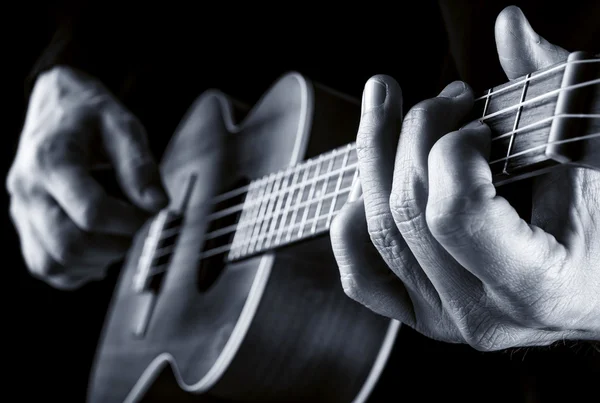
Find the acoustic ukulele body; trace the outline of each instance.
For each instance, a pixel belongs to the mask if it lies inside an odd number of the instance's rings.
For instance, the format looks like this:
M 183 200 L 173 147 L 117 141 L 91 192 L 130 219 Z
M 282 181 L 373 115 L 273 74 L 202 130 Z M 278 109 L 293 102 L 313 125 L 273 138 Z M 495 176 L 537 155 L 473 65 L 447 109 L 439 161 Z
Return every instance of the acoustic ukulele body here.
M 191 191 L 183 212 L 183 221 L 159 287 L 153 293 L 136 291 L 133 285 L 149 226 L 144 226 L 135 239 L 120 276 L 96 357 L 87 400 L 92 403 L 158 401 L 354 402 L 365 401 L 386 360 L 399 326 L 398 322 L 376 315 L 344 295 L 328 236 L 316 237 L 240 261 L 211 268 L 198 259 L 205 243 L 212 198 L 237 186 L 241 180 L 252 180 L 288 167 L 308 158 L 354 140 L 360 115 L 358 102 L 316 85 L 297 73 L 290 73 L 280 78 L 250 111 L 241 110 L 219 91 L 208 91 L 199 97 L 180 124 L 164 155 L 161 167 L 164 182 L 171 199 L 170 209 L 180 209 L 188 186 Z M 195 174 L 195 182 L 188 181 Z

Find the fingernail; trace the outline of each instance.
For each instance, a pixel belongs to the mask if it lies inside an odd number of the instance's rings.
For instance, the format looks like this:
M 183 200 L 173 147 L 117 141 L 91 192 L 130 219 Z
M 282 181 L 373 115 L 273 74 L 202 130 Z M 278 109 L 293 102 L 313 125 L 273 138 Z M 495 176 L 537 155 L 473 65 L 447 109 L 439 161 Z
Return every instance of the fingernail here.
M 163 189 L 156 185 L 147 188 L 144 192 L 144 198 L 154 209 L 158 210 L 167 206 L 169 201 L 168 197 Z
M 461 130 L 466 129 L 475 129 L 480 127 L 483 126 L 483 122 L 480 120 L 475 120 L 461 127 Z
M 362 105 L 362 111 L 363 113 L 375 107 L 382 105 L 385 101 L 387 93 L 387 88 L 385 84 L 377 80 L 373 79 L 369 79 L 366 84 L 363 92 Z
M 439 97 L 452 98 L 458 97 L 466 91 L 466 86 L 464 82 L 460 81 L 454 81 L 448 85 L 443 89 L 439 95 Z

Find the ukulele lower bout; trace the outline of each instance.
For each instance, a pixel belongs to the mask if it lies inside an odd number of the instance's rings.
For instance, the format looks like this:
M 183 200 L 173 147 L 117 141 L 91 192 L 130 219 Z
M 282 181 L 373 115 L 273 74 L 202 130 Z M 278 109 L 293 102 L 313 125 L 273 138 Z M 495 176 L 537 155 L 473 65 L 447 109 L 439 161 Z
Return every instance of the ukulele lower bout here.
M 164 155 L 160 168 L 171 200 L 169 208 L 149 222 L 138 234 L 127 257 L 111 306 L 95 361 L 88 397 L 89 402 L 190 401 L 208 402 L 241 401 L 364 402 L 375 382 L 390 350 L 399 324 L 377 315 L 348 298 L 342 290 L 335 261 L 326 232 L 332 213 L 345 202 L 343 191 L 353 179 L 351 150 L 340 146 L 353 140 L 358 125 L 359 103 L 309 82 L 294 72 L 279 79 L 250 111 L 239 112 L 226 97 L 215 91 L 203 94 L 187 112 Z M 230 253 L 235 241 L 244 253 Z M 328 157 L 310 158 L 332 149 Z

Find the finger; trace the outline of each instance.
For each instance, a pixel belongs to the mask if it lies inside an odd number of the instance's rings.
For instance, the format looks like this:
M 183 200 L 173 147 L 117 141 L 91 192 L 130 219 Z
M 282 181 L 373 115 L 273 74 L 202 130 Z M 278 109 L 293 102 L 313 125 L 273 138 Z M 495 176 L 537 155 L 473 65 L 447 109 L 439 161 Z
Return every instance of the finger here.
M 365 85 L 362 104 L 362 114 L 356 141 L 356 145 L 361 188 L 363 194 L 369 232 L 373 237 L 372 241 L 388 264 L 392 265 L 396 264 L 403 245 L 395 245 L 393 241 L 400 238 L 398 233 L 392 222 L 387 199 L 391 188 L 393 168 L 394 153 L 402 117 L 402 96 L 400 88 L 396 81 L 389 77 L 380 75 L 370 78 Z
M 40 241 L 40 237 L 34 229 L 27 217 L 27 213 L 21 204 L 15 203 L 11 203 L 11 216 L 17 230 L 19 237 L 21 251 L 24 261 L 31 275 L 43 281 L 56 288 L 64 290 L 71 290 L 79 287 L 92 280 L 99 280 L 104 277 L 104 273 L 88 267 L 83 267 L 71 268 L 68 270 L 63 266 L 56 262 L 44 248 Z
M 108 155 L 116 171 L 117 178 L 122 189 L 134 204 L 150 212 L 157 212 L 168 205 L 168 197 L 161 181 L 159 169 L 150 150 L 144 128 L 138 120 L 119 106 L 115 106 L 106 111 L 103 116 L 103 123 L 104 145 Z
M 430 173 L 429 182 L 430 186 L 429 201 L 427 205 L 427 221 L 434 236 L 454 258 L 468 270 L 489 285 L 503 287 L 522 285 L 523 278 L 535 281 L 553 275 L 552 268 L 557 270 L 565 256 L 565 248 L 557 242 L 555 238 L 520 218 L 517 212 L 504 198 L 497 196 L 488 162 L 491 134 L 488 126 L 475 121 L 461 130 L 448 134 L 436 143 L 429 156 Z
M 85 162 L 72 152 L 65 152 L 60 154 L 48 155 L 45 160 L 43 170 L 39 173 L 45 177 L 44 185 L 49 194 L 56 200 L 71 219 L 82 230 L 89 232 L 130 236 L 136 233 L 147 218 L 143 211 L 125 202 L 110 196 L 92 176 L 85 166 Z
M 521 9 L 515 6 L 508 6 L 497 16 L 495 27 L 495 38 L 500 62 L 508 78 L 513 79 L 517 78 L 562 61 L 566 60 L 569 52 L 558 46 L 550 43 L 534 31 Z
M 37 193 L 27 201 L 30 221 L 39 236 L 39 240 L 53 259 L 60 264 L 68 268 L 82 266 L 104 268 L 123 257 L 127 251 L 130 243 L 130 238 L 119 236 L 87 232 L 80 229 L 50 196 L 41 192 Z
M 356 143 L 358 162 L 368 230 L 373 244 L 388 265 L 404 283 L 407 287 L 428 298 L 428 302 L 433 305 L 439 305 L 439 299 L 426 275 L 418 266 L 394 223 L 389 204 L 389 197 L 392 185 L 395 151 L 397 147 L 402 115 L 402 96 L 400 88 L 396 81 L 389 76 L 379 75 L 368 80 L 363 95 L 362 114 Z
M 469 278 L 470 274 L 457 265 L 431 234 L 426 221 L 425 213 L 428 202 L 428 177 L 431 173 L 428 166 L 428 155 L 435 142 L 445 134 L 457 128 L 471 109 L 474 101 L 471 89 L 462 82 L 458 81 L 450 84 L 437 97 L 422 102 L 411 109 L 404 120 L 397 153 L 390 204 L 396 226 L 418 262 L 440 294 L 456 292 L 452 289 L 475 279 Z
M 346 294 L 351 298 L 378 314 L 399 320 L 414 328 L 415 321 L 413 304 L 409 295 L 401 280 L 397 278 L 385 263 L 371 242 L 366 222 L 364 203 L 362 197 L 358 196 L 358 200 L 354 201 L 349 197 L 348 201 L 333 221 L 330 230 L 330 236 L 333 250 L 340 272 L 341 283 Z M 352 189 L 356 196 L 359 192 L 359 186 Z

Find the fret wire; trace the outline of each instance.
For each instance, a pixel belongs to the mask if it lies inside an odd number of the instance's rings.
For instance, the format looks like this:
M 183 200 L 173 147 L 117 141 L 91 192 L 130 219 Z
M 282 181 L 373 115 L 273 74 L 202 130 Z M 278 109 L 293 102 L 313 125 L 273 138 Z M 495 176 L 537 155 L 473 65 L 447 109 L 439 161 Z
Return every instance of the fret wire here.
M 281 223 L 278 230 L 276 231 L 276 235 L 274 243 L 278 245 L 285 230 L 286 226 L 287 217 L 289 213 L 290 207 L 292 204 L 293 199 L 295 190 L 289 191 L 288 199 L 286 200 L 286 204 L 282 213 Z M 300 171 L 296 171 L 292 179 L 291 186 L 296 184 L 300 175 Z
M 213 204 L 218 203 L 241 194 L 245 191 L 249 189 L 250 184 L 237 188 L 216 196 L 209 201 Z M 291 172 L 302 168 L 312 166 L 318 162 L 318 156 L 311 158 L 307 159 L 295 165 L 289 167 L 285 170 Z M 257 181 L 266 180 L 271 174 L 267 174 L 260 178 L 257 178 L 252 182 Z
M 251 252 L 251 248 L 254 243 L 253 242 L 256 238 L 257 234 L 260 229 L 260 224 L 262 223 L 262 219 L 266 206 L 264 199 L 262 199 L 260 204 L 257 206 L 258 212 L 257 218 L 251 227 L 250 234 L 249 242 L 245 246 L 243 253 L 244 254 Z M 269 175 L 268 178 L 263 195 L 269 193 L 274 185 L 275 175 Z
M 297 199 L 298 203 L 293 207 L 297 210 L 294 211 L 298 211 L 300 208 L 309 206 L 315 203 L 315 200 L 308 199 L 304 201 L 300 201 L 302 196 L 298 195 Z M 219 231 L 219 235 L 222 235 L 226 228 L 227 230 L 234 231 L 237 229 L 235 225 L 231 225 Z M 256 222 L 250 222 L 246 226 L 255 224 L 259 220 L 256 217 Z M 334 193 L 327 193 L 327 197 L 333 197 Z M 262 221 L 273 216 L 268 216 L 262 217 Z M 355 171 L 355 179 L 357 176 L 358 171 Z M 295 220 L 294 216 L 290 223 L 291 224 Z M 212 237 L 212 235 L 209 236 Z
M 326 195 L 329 180 L 330 176 L 328 176 L 324 181 L 320 192 L 315 197 L 320 198 L 315 211 L 315 216 L 318 217 L 322 208 L 323 200 L 321 197 Z M 332 171 L 334 165 L 335 157 L 331 158 L 327 169 L 327 173 Z M 318 221 L 318 220 L 314 220 L 310 230 L 314 235 Z
M 207 218 L 208 221 L 214 220 L 241 210 L 243 203 L 233 206 L 227 208 L 210 214 Z M 301 187 L 323 179 L 328 176 L 333 176 L 339 173 L 337 170 L 330 173 L 324 174 L 318 177 L 316 176 L 312 178 L 306 180 L 306 183 L 302 182 L 297 184 L 293 189 L 297 189 Z M 277 197 L 279 194 L 277 191 L 254 201 L 253 203 L 258 204 L 262 203 L 265 199 Z M 252 181 L 258 181 L 263 180 L 266 178 L 263 178 Z M 353 164 L 347 168 L 349 168 L 357 164 Z
M 564 140 L 560 140 L 549 142 L 546 144 L 528 149 L 512 155 L 509 157 L 512 158 L 521 155 L 526 154 L 545 147 L 550 144 L 560 144 L 573 142 L 596 138 L 600 138 L 600 132 L 586 135 Z M 232 245 L 225 245 L 225 246 L 206 251 L 201 255 L 201 258 L 209 257 L 214 255 L 220 253 L 227 251 Z M 349 186 L 341 191 L 341 193 L 349 192 L 353 186 Z M 490 162 L 490 164 L 505 160 L 505 158 L 501 159 L 496 161 Z M 358 178 L 358 169 L 355 173 L 355 178 Z M 297 226 L 303 223 L 298 223 L 294 225 Z M 324 217 L 318 217 L 319 220 Z
M 261 217 L 256 220 L 261 221 L 260 232 L 261 234 L 265 228 L 264 222 L 274 217 L 278 221 L 279 212 L 275 213 L 275 211 L 270 212 L 268 207 L 265 212 L 261 213 Z M 308 183 L 313 183 L 316 187 L 316 181 L 331 176 L 329 173 L 322 175 L 315 175 L 313 178 L 307 179 L 309 171 L 310 170 L 305 168 L 305 172 L 303 182 Z M 329 159 L 332 165 L 335 162 L 330 159 L 339 154 L 340 150 L 334 150 L 331 153 L 322 155 L 322 163 L 327 161 Z M 298 213 L 297 209 L 307 203 L 301 203 L 301 205 L 297 206 L 291 221 L 293 222 Z M 225 233 L 226 229 L 216 230 L 214 235 Z M 303 197 L 305 189 L 302 189 L 302 191 L 298 196 L 299 200 Z M 285 192 L 278 191 L 274 192 L 278 194 L 289 192 L 289 188 L 284 191 Z M 284 226 L 285 222 L 280 222 L 279 227 L 285 230 Z M 235 230 L 237 227 L 234 225 L 227 227 L 231 230 Z M 251 239 L 255 239 L 256 231 L 255 229 Z M 206 235 L 209 237 L 213 236 L 213 232 Z M 303 166 L 299 166 L 300 168 L 295 171 L 299 172 Z M 272 229 L 269 229 L 268 234 L 271 235 Z M 353 144 L 350 144 L 345 147 L 353 147 Z M 261 203 L 264 203 L 264 198 L 261 198 Z M 345 171 L 352 167 L 346 167 L 344 170 Z M 338 170 L 330 173 L 337 173 L 340 171 Z M 291 234 L 288 234 L 288 239 L 290 238 Z M 291 197 L 293 197 L 293 193 L 290 193 Z M 294 185 L 294 189 L 298 188 Z M 284 218 L 287 222 L 287 218 Z M 316 172 L 320 172 L 320 170 Z
M 338 178 L 334 192 L 334 197 L 331 204 L 329 211 L 327 215 L 327 219 L 325 225 L 326 228 L 329 228 L 333 216 L 336 203 L 337 203 L 338 193 L 341 187 L 343 181 L 344 169 L 349 159 L 350 154 L 352 150 L 352 147 L 348 147 L 344 155 L 341 168 L 342 168 Z
M 303 195 L 304 194 L 299 192 L 298 199 L 297 198 L 298 207 L 299 207 L 306 204 L 309 200 L 308 200 L 304 202 L 301 201 Z M 310 168 L 306 168 L 304 172 L 303 179 L 304 180 L 308 179 Z M 261 234 L 259 233 L 257 238 L 256 241 L 257 241 L 261 239 L 266 235 L 270 235 L 268 234 Z M 257 219 L 260 220 L 266 220 L 264 219 L 269 217 L 267 216 L 268 217 L 264 217 Z M 296 219 L 292 216 L 292 220 Z
M 600 114 L 568 114 L 564 113 L 551 116 L 544 118 L 522 127 L 520 127 L 516 130 L 512 130 L 492 138 L 491 141 L 496 141 L 502 139 L 511 135 L 514 133 L 519 133 L 526 130 L 542 125 L 558 118 L 581 118 L 600 119 Z
M 528 105 L 541 100 L 557 94 L 563 91 L 567 91 L 576 89 L 592 85 L 600 84 L 600 79 L 596 79 L 594 80 L 590 80 L 581 83 L 559 88 L 548 92 L 530 99 L 519 104 L 516 104 L 511 106 L 487 115 L 480 119 L 483 121 L 504 113 L 508 112 L 516 108 L 521 108 L 526 105 Z M 237 211 L 242 208 L 240 204 L 231 209 L 226 209 L 216 213 L 211 214 L 208 218 L 210 220 L 217 218 L 215 214 L 219 213 L 219 216 L 226 215 Z
M 321 174 L 315 174 L 315 176 L 297 184 L 296 188 L 302 187 L 325 178 L 337 174 L 337 169 L 336 171 L 328 172 Z M 337 150 L 333 150 L 332 152 L 320 155 L 319 158 L 315 159 L 314 163 L 309 164 L 308 168 L 316 164 L 321 160 L 321 162 L 327 162 Z M 277 197 L 277 194 L 273 194 L 266 197 Z
M 584 82 L 563 87 L 553 90 L 549 91 L 545 93 L 530 99 L 521 103 L 515 104 L 490 114 L 481 119 L 483 121 L 511 111 L 517 108 L 521 108 L 524 106 L 531 104 L 558 94 L 564 91 L 568 91 L 589 86 L 598 84 L 600 83 L 600 79 L 595 79 Z
M 271 214 L 270 211 L 271 206 L 274 199 L 270 197 L 266 201 L 265 206 L 258 220 L 259 221 L 257 234 L 253 236 L 255 242 L 251 243 L 249 251 L 251 254 L 259 245 L 257 244 L 260 234 L 262 233 L 265 226 L 269 221 L 268 215 Z M 276 173 L 274 176 L 273 184 L 269 192 L 270 193 L 277 192 L 276 188 L 279 184 L 281 177 L 280 173 Z
M 315 193 L 316 183 L 318 182 L 314 182 L 311 186 L 307 198 L 310 201 L 313 197 L 314 191 Z M 310 209 L 310 203 L 305 209 L 303 213 L 303 216 L 301 222 L 306 222 Z M 322 164 L 322 160 L 316 167 L 317 172 L 316 170 L 315 176 L 316 176 L 320 175 L 320 171 Z M 298 232 L 298 237 L 301 238 L 304 230 L 303 226 L 301 226 Z
M 250 203 L 250 207 L 255 207 L 261 204 L 270 199 L 270 197 L 264 197 L 265 192 L 263 195 Z M 309 174 L 309 169 L 305 169 L 305 173 L 303 181 L 309 184 L 314 182 L 313 179 L 315 178 L 307 178 L 308 172 Z M 249 208 L 243 203 L 237 206 L 239 211 L 243 208 Z M 282 192 L 277 191 L 272 193 L 279 196 Z M 299 172 L 304 168 L 300 165 L 298 170 L 297 168 L 297 172 Z M 252 182 L 261 181 L 265 181 L 265 177 L 260 179 Z M 294 189 L 298 189 L 298 186 L 295 186 Z M 269 214 L 268 217 L 272 217 Z M 290 187 L 288 190 L 292 188 Z M 276 173 L 272 174 L 273 175 Z M 225 210 L 220 210 L 223 211 Z
M 314 203 L 314 201 L 312 201 L 307 198 L 307 199 L 303 204 L 308 205 L 308 208 L 310 208 L 310 205 Z M 329 164 L 329 169 L 330 171 L 335 161 L 335 158 L 331 158 Z M 268 240 L 274 234 L 270 232 L 266 234 Z M 285 222 L 283 221 L 281 221 L 281 226 L 285 226 Z M 326 188 L 323 192 L 325 195 L 325 193 Z M 315 196 L 318 197 L 319 197 L 319 195 Z M 277 218 L 274 219 L 277 220 Z
M 271 220 L 271 224 L 267 230 L 267 234 L 273 233 L 276 229 L 278 223 L 280 222 L 279 217 L 279 212 L 281 211 L 281 207 L 284 202 L 285 196 L 288 192 L 287 190 L 288 186 L 286 184 L 288 183 L 289 177 L 285 176 L 281 184 L 281 189 L 287 189 L 281 192 L 281 196 L 277 198 L 277 202 L 274 208 L 273 213 L 273 219 Z M 269 247 L 273 238 L 269 236 L 265 241 L 266 243 L 265 247 Z
M 238 223 L 222 228 L 216 230 L 205 234 L 205 239 L 212 239 L 223 235 L 228 232 L 236 230 L 239 231 L 246 229 L 247 226 L 252 224 L 254 222 L 246 220 L 244 224 L 238 221 Z M 245 206 L 242 202 L 243 210 L 250 210 L 254 208 L 256 210 L 259 206 L 255 203 L 250 203 L 250 207 Z M 352 165 L 347 165 L 341 173 L 344 173 L 356 167 L 357 164 L 350 164 Z M 289 211 L 287 212 L 297 213 L 297 211 L 291 211 L 296 206 L 292 205 L 288 206 Z M 264 179 L 260 179 L 260 180 L 252 182 L 257 184 L 261 181 L 265 182 Z M 296 198 L 301 198 L 303 194 L 298 193 Z M 308 170 L 306 170 L 304 174 L 304 179 L 306 179 Z M 291 223 L 296 218 L 293 216 L 290 221 Z M 301 207 L 307 202 L 304 202 L 299 206 Z M 270 214 L 264 218 L 270 218 L 271 216 Z M 246 197 L 251 200 L 250 194 Z M 285 228 L 281 231 L 285 232 Z M 292 192 L 292 198 L 294 195 Z M 335 172 L 340 172 L 339 170 Z
M 273 187 L 272 192 L 277 194 L 278 196 L 274 198 L 269 198 L 265 212 L 265 217 L 263 217 L 263 221 L 261 224 L 259 232 L 259 237 L 263 231 L 267 232 L 270 225 L 276 218 L 274 215 L 275 206 L 282 195 L 281 189 L 281 185 L 283 181 L 284 174 L 282 173 L 277 174 L 275 183 Z M 260 249 L 262 245 L 255 246 Z
M 507 151 L 507 157 L 510 156 L 514 142 L 515 136 L 515 132 L 518 128 L 520 118 L 523 107 L 521 105 L 517 110 L 513 127 L 513 133 L 510 137 L 509 143 Z M 525 100 L 528 87 L 529 83 L 528 78 L 532 75 L 529 73 L 526 78 L 522 91 L 519 103 L 522 104 Z M 503 174 L 508 174 L 508 157 L 503 169 Z
M 235 247 L 239 242 L 242 232 L 235 230 L 232 242 L 232 247 L 230 253 L 230 257 L 235 258 L 237 248 Z M 249 213 L 249 209 L 242 208 L 242 212 L 239 219 L 237 224 L 234 224 L 236 228 L 244 223 L 248 218 Z M 215 236 L 211 236 L 212 232 L 205 235 L 205 241 L 221 236 L 221 233 L 226 234 L 229 227 L 225 227 L 225 228 L 213 232 L 218 234 Z M 250 197 L 255 191 L 256 183 L 251 182 L 245 199 L 244 204 L 250 201 Z
M 299 188 L 298 189 L 298 196 L 296 200 L 296 204 L 292 209 L 292 216 L 290 220 L 290 224 L 293 224 L 295 221 L 299 211 L 299 207 L 296 205 L 302 202 L 302 198 L 304 194 L 306 187 L 304 186 Z M 308 179 L 309 173 L 310 168 L 309 168 L 305 170 L 301 183 L 306 183 L 304 182 Z M 286 241 L 290 241 L 292 234 L 291 227 L 290 225 L 290 229 L 288 232 L 286 236 Z
M 556 71 L 562 69 L 571 64 L 594 63 L 600 62 L 600 59 L 596 58 L 594 59 L 590 59 L 569 61 L 544 71 L 532 75 L 529 79 L 529 82 Z M 250 184 L 247 185 L 216 196 L 209 202 L 215 204 L 228 199 L 239 195 L 245 192 L 249 189 Z M 488 91 L 486 94 L 475 99 L 476 102 L 482 101 L 493 95 L 500 94 L 524 83 L 524 79 L 510 84 L 495 91 Z M 314 163 L 314 160 L 309 159 L 302 163 Z
M 595 58 L 593 59 L 586 59 L 570 61 L 561 64 L 550 68 L 547 70 L 540 72 L 534 72 L 534 74 L 529 74 L 529 79 L 524 79 L 520 81 L 517 81 L 490 93 L 475 99 L 475 102 L 481 101 L 487 97 L 492 95 L 496 95 L 505 92 L 521 85 L 526 81 L 532 81 L 550 74 L 562 69 L 566 69 L 568 65 L 576 64 L 595 63 L 600 63 L 600 58 Z
M 252 239 L 252 232 L 254 227 L 254 223 L 257 221 L 259 212 L 260 204 L 250 204 L 249 213 L 249 218 L 239 230 L 241 230 L 242 234 L 240 238 L 240 243 L 239 254 L 244 254 L 247 248 L 246 246 L 248 242 Z M 268 176 L 259 181 L 255 191 L 256 198 L 260 199 L 266 191 L 268 184 Z
M 491 140 L 494 141 L 504 138 L 514 133 L 518 133 L 532 128 L 548 122 L 557 118 L 583 118 L 600 119 L 600 114 L 560 114 L 548 117 L 519 128 L 516 130 L 507 132 L 497 136 Z M 222 235 L 225 229 L 220 229 L 205 235 L 208 239 Z M 350 164 L 343 170 L 346 171 L 356 166 L 358 164 Z M 240 223 L 234 224 L 227 228 L 236 228 L 240 229 Z M 506 160 L 505 158 L 501 158 L 492 162 L 495 163 Z M 303 181 L 307 181 L 306 170 Z M 264 178 L 252 182 L 255 183 L 260 182 L 262 179 L 264 182 Z M 289 221 L 292 222 L 295 220 L 295 216 Z M 298 213 L 295 211 L 289 210 L 293 213 Z M 354 150 L 354 144 L 350 144 L 351 145 Z M 358 169 L 355 173 L 358 174 Z M 303 195 L 299 195 L 301 198 Z
M 590 81 L 570 86 L 545 94 L 546 96 L 551 95 L 562 90 L 567 90 L 595 84 L 600 83 L 600 80 L 592 80 Z M 532 102 L 532 100 L 537 100 L 543 96 L 538 96 L 526 102 L 522 102 L 518 109 L 522 109 L 522 106 Z M 223 211 L 216 213 L 221 213 L 221 215 L 226 215 L 230 212 L 234 212 L 239 210 L 246 203 L 239 205 L 235 211 L 228 210 L 225 214 L 223 214 Z M 491 140 L 496 140 L 505 136 L 509 134 L 513 135 L 512 131 L 511 133 L 506 133 L 503 135 L 498 136 Z M 521 131 L 526 128 L 524 127 L 520 128 L 516 128 L 518 129 L 513 131 L 516 133 Z M 560 116 L 568 117 L 569 116 L 575 117 L 575 115 L 557 115 L 557 117 Z M 531 124 L 527 126 L 532 126 L 539 123 L 539 122 Z M 506 108 L 504 111 L 508 110 L 513 108 Z M 499 111 L 494 114 L 496 114 L 503 111 Z M 504 161 L 504 158 L 499 159 Z M 256 201 L 251 201 L 252 204 Z M 506 158 L 509 159 L 511 158 Z M 318 178 L 313 178 L 316 179 Z
M 483 111 L 482 118 L 485 117 L 486 113 L 488 109 L 491 97 L 491 93 L 493 92 L 493 87 L 491 87 L 488 91 L 487 93 L 486 100 Z
M 600 79 L 586 81 L 585 82 L 564 87 L 554 90 L 548 92 L 544 94 L 530 99 L 519 104 L 514 105 L 495 112 L 487 115 L 483 118 L 481 118 L 482 121 L 510 111 L 516 108 L 519 108 L 532 103 L 540 100 L 557 94 L 563 91 L 567 91 L 592 85 L 600 84 Z M 228 214 L 234 213 L 240 210 L 242 205 L 235 206 L 224 210 L 222 210 L 212 214 L 208 217 L 208 221 L 209 220 L 215 219 Z
M 304 227 L 308 224 L 312 224 L 312 222 L 317 222 L 327 217 L 327 215 L 315 215 L 314 217 L 310 217 L 304 222 L 298 222 L 291 226 L 292 229 L 297 227 L 299 228 Z M 348 193 L 351 189 L 351 187 L 347 187 L 347 188 L 340 190 L 339 194 Z M 268 234 L 259 234 L 259 240 L 270 235 Z M 315 235 L 315 233 L 306 233 L 302 235 L 305 237 Z M 255 252 L 263 250 L 268 249 L 266 246 L 256 250 Z M 324 199 L 326 199 L 333 196 L 333 193 L 329 193 Z M 293 239 L 285 242 L 290 242 L 301 238 L 300 236 L 299 238 Z M 328 228 L 324 227 L 320 229 L 323 231 Z M 340 208 L 333 213 L 339 212 Z
M 263 194 L 255 200 L 250 203 L 250 207 L 253 208 L 257 208 L 264 202 L 269 200 L 269 197 L 265 198 L 264 195 L 267 192 L 263 192 Z M 260 179 L 258 179 L 252 182 L 261 182 L 259 181 L 265 182 L 270 178 L 276 173 L 274 173 L 269 176 L 266 176 Z M 300 165 L 295 167 L 294 167 L 293 171 L 295 172 L 299 172 L 304 168 Z M 243 208 L 248 208 L 243 204 L 245 203 L 243 203 L 238 206 L 235 207 L 243 206 L 241 207 Z M 275 194 L 279 195 L 281 193 L 279 192 L 273 192 L 270 194 Z M 306 180 L 306 172 L 307 174 L 309 169 L 305 170 L 305 177 L 304 177 Z M 220 210 L 223 211 L 225 210 Z
M 496 160 L 489 162 L 489 165 L 497 163 L 520 156 L 525 155 L 530 153 L 544 148 L 549 145 L 556 144 L 563 144 L 585 140 L 590 140 L 594 138 L 600 138 L 600 132 L 595 133 L 576 137 L 562 140 L 553 141 L 549 141 L 544 144 L 537 146 L 531 147 L 527 149 L 514 154 L 512 154 L 508 157 L 500 158 Z
M 233 242 L 235 248 L 232 254 L 236 256 L 242 252 L 241 248 L 248 236 L 248 224 L 255 220 L 254 215 L 256 211 L 252 206 L 247 209 L 243 209 L 242 212 L 247 211 L 247 213 L 244 217 L 243 220 L 234 225 L 235 234 L 233 239 L 237 238 L 237 241 Z M 258 197 L 263 189 L 262 188 L 265 183 L 261 180 L 251 184 L 244 203 L 246 205 L 246 199 L 250 203 L 254 197 Z M 208 235 L 205 239 L 210 239 Z

